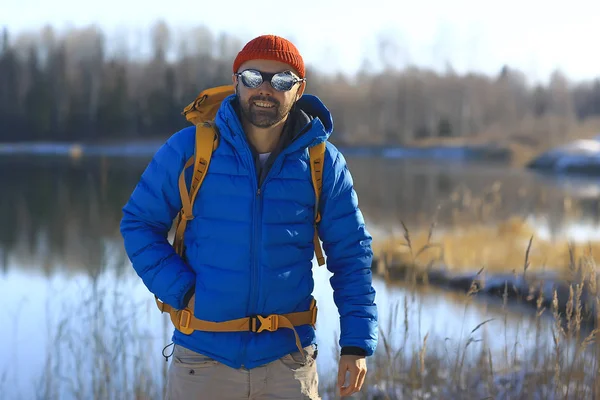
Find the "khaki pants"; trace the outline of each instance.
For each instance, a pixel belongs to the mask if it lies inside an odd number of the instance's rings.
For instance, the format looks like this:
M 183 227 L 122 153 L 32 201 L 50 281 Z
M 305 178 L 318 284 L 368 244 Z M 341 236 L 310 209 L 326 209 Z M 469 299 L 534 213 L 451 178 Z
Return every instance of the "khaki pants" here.
M 194 400 L 198 399 L 219 400 L 250 399 L 254 400 L 297 399 L 321 400 L 318 393 L 318 379 L 316 362 L 317 352 L 313 345 L 304 349 L 307 356 L 306 361 L 300 352 L 291 353 L 278 360 L 250 370 L 244 368 L 238 369 L 233 369 L 210 358 L 179 346 L 175 345 L 172 361 L 169 367 L 167 382 L 167 400 Z

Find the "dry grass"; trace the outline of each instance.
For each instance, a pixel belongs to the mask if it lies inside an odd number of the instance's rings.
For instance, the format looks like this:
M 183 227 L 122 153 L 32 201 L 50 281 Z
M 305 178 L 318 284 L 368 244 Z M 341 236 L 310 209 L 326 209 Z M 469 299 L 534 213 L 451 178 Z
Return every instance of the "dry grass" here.
M 582 310 L 581 300 L 582 286 L 573 285 L 566 311 L 560 312 L 557 300 L 546 310 L 538 300 L 534 333 L 541 337 L 550 316 L 553 343 L 546 347 L 542 341 L 533 349 L 519 350 L 519 344 L 507 341 L 501 353 L 492 353 L 484 332 L 491 320 L 480 321 L 476 326 L 464 326 L 464 334 L 459 337 L 459 342 L 449 346 L 447 339 L 423 333 L 418 347 L 414 347 L 406 340 L 408 336 L 421 335 L 418 326 L 411 326 L 409 303 L 406 298 L 403 306 L 392 307 L 387 326 L 380 326 L 380 343 L 377 354 L 369 360 L 369 373 L 363 391 L 353 397 L 365 399 L 557 399 L 585 399 L 600 395 L 600 381 L 592 379 L 600 370 L 600 349 L 596 343 L 597 330 L 585 333 L 580 326 Z M 161 399 L 165 381 L 156 378 L 165 375 L 167 363 L 148 348 L 154 338 L 130 316 L 143 314 L 144 306 L 125 300 L 126 291 L 107 291 L 96 289 L 83 297 L 80 304 L 60 310 L 66 316 L 49 334 L 53 346 L 47 356 L 46 368 L 38 383 L 39 397 L 49 399 L 73 398 L 78 399 Z M 463 295 L 465 314 L 479 295 L 479 288 L 474 284 L 469 292 Z M 324 380 L 323 399 L 337 398 L 331 382 Z M 414 283 L 406 282 L 411 297 L 419 289 Z M 597 299 L 596 283 L 587 282 Z M 399 346 L 394 343 L 400 334 L 405 336 Z M 410 250 L 415 254 L 419 252 L 411 240 Z M 509 313 L 505 296 L 503 309 L 507 317 Z M 505 317 L 504 328 L 509 328 L 511 322 Z M 106 318 L 107 313 L 112 313 L 114 320 Z M 114 309 L 113 303 L 123 305 Z
M 534 229 L 521 219 L 515 217 L 494 225 L 474 224 L 457 228 L 438 234 L 431 231 L 420 231 L 407 237 L 405 232 L 400 238 L 398 234 L 378 239 L 374 246 L 374 251 L 380 259 L 384 260 L 388 267 L 411 264 L 420 267 L 436 266 L 459 272 L 476 271 L 483 267 L 490 273 L 509 273 L 523 265 L 523 256 L 529 247 L 529 269 L 533 271 L 542 270 L 551 270 L 561 272 L 567 271 L 575 259 L 580 259 L 600 253 L 600 242 L 573 243 L 566 241 L 558 242 L 535 238 Z M 416 253 L 412 248 L 420 249 Z
M 596 307 L 595 328 L 587 330 L 581 325 L 585 306 L 582 300 L 584 288 L 588 290 L 597 306 L 600 306 L 600 294 L 598 290 L 596 264 L 590 257 L 578 258 L 571 254 L 568 270 L 573 271 L 581 270 L 581 265 L 589 265 L 590 271 L 579 283 L 570 285 L 566 307 L 561 307 L 556 289 L 552 294 L 552 302 L 549 308 L 544 307 L 544 295 L 541 291 L 536 300 L 534 333 L 536 339 L 534 348 L 519 351 L 519 343 L 506 342 L 502 352 L 493 354 L 485 336 L 480 332 L 491 320 L 486 320 L 473 327 L 464 327 L 468 334 L 460 339 L 462 344 L 456 348 L 454 353 L 449 352 L 444 338 L 433 338 L 426 333 L 419 348 L 411 348 L 405 343 L 396 349 L 389 343 L 399 328 L 392 328 L 397 325 L 391 322 L 387 330 L 380 329 L 381 344 L 377 355 L 371 361 L 371 369 L 366 388 L 357 398 L 366 399 L 589 399 L 600 397 L 600 380 L 596 379 L 600 371 L 600 346 L 596 340 L 599 331 L 600 307 Z M 426 242 L 418 248 L 407 229 L 404 237 L 408 254 L 415 257 L 430 245 Z M 480 288 L 474 282 L 465 296 L 465 313 L 479 293 Z M 531 248 L 527 248 L 521 255 L 522 273 L 526 274 L 531 264 L 529 257 Z M 548 322 L 550 317 L 552 341 L 549 346 L 542 341 L 543 328 Z M 504 332 L 508 327 L 508 294 L 505 288 L 502 306 L 504 314 Z M 414 329 L 409 326 L 408 312 L 405 301 L 404 318 L 404 332 Z M 402 315 L 397 308 L 389 318 L 393 321 Z M 427 351 L 433 341 L 439 346 L 432 351 Z M 335 392 L 331 387 L 326 391 L 331 397 L 335 397 Z M 413 280 L 406 283 L 414 291 L 416 286 Z M 495 330 L 492 334 L 499 337 L 502 333 Z
M 372 246 L 376 257 L 387 268 L 411 266 L 417 268 L 439 267 L 452 272 L 474 272 L 483 267 L 489 273 L 510 273 L 522 267 L 525 251 L 528 257 L 530 271 L 548 270 L 560 273 L 567 271 L 576 260 L 582 260 L 600 253 L 600 241 L 575 242 L 552 238 L 548 240 L 541 237 L 523 215 L 509 215 L 505 210 L 512 207 L 518 209 L 519 202 L 528 203 L 531 208 L 541 207 L 558 212 L 561 219 L 581 218 L 582 214 L 577 201 L 567 196 L 550 200 L 545 192 L 534 199 L 521 198 L 505 200 L 501 182 L 493 182 L 479 194 L 475 194 L 465 187 L 458 188 L 439 204 L 435 214 L 428 220 L 422 220 L 410 227 L 401 222 L 400 228 L 377 237 Z M 438 222 L 439 214 L 444 214 L 443 227 Z M 520 188 L 524 193 L 528 188 Z
M 598 328 L 587 330 L 582 323 L 587 306 L 584 302 L 584 292 L 596 302 L 596 321 L 600 321 L 600 297 L 598 291 L 596 265 L 592 256 L 581 249 L 570 253 L 568 259 L 560 258 L 560 262 L 566 262 L 565 270 L 582 272 L 582 265 L 587 268 L 580 281 L 570 285 L 566 305 L 561 305 L 556 291 L 549 297 L 553 300 L 546 307 L 543 292 L 535 300 L 533 333 L 536 345 L 523 348 L 521 343 L 505 339 L 502 351 L 492 351 L 487 329 L 491 320 L 485 319 L 472 326 L 463 325 L 464 334 L 450 343 L 447 338 L 420 332 L 420 321 L 414 322 L 408 317 L 412 310 L 406 297 L 402 308 L 398 303 L 387 316 L 388 324 L 380 327 L 380 344 L 374 357 L 369 358 L 369 372 L 363 390 L 353 398 L 368 399 L 591 399 L 600 397 L 600 380 L 594 379 L 600 372 L 600 347 L 596 341 Z M 162 399 L 167 363 L 154 352 L 148 350 L 152 341 L 167 342 L 166 335 L 158 339 L 156 332 L 149 332 L 131 316 L 141 317 L 144 306 L 127 300 L 127 290 L 103 289 L 94 286 L 81 297 L 81 303 L 59 310 L 64 317 L 48 335 L 53 345 L 47 355 L 46 369 L 38 381 L 38 397 L 49 399 L 73 398 L 78 399 Z M 452 254 L 457 265 L 494 267 L 506 271 L 506 265 L 513 262 L 512 254 L 494 258 L 489 255 L 509 248 L 514 254 L 514 264 L 523 274 L 539 267 L 542 251 L 534 245 L 528 247 L 531 231 L 514 220 L 498 228 L 482 228 L 478 231 L 466 230 L 461 239 L 440 243 L 449 247 L 465 241 L 476 255 L 488 254 L 487 265 L 468 252 L 461 256 L 459 250 L 445 250 L 445 256 Z M 414 235 L 405 227 L 403 237 L 386 244 L 392 249 L 400 249 L 391 255 L 420 263 L 431 252 L 437 252 L 433 225 L 426 233 Z M 467 311 L 482 294 L 480 285 L 472 284 L 467 293 L 457 294 L 464 302 L 464 314 L 455 317 L 464 321 Z M 491 334 L 497 337 L 505 335 L 513 323 L 509 319 L 509 298 L 506 291 L 502 299 L 503 333 L 496 326 Z M 332 381 L 323 379 L 323 400 L 337 398 Z M 411 279 L 403 283 L 411 296 L 423 287 Z M 544 261 L 551 261 L 553 257 L 563 257 L 563 253 L 548 247 Z M 551 342 L 542 340 L 548 326 L 551 331 Z M 420 345 L 414 346 L 408 337 L 419 336 Z M 512 244 L 495 244 L 499 237 Z M 0 390 L 4 383 L 0 374 Z
M 163 390 L 160 378 L 164 379 L 166 369 L 157 368 L 161 361 L 156 359 L 156 355 L 150 348 L 163 332 L 149 332 L 141 317 L 145 310 L 143 304 L 132 301 L 127 295 L 128 289 L 100 289 L 94 282 L 91 288 L 82 291 L 81 302 L 74 304 L 71 298 L 65 300 L 59 312 L 62 316 L 49 332 L 49 344 L 44 370 L 36 383 L 36 390 L 39 398 L 50 399 L 160 399 Z

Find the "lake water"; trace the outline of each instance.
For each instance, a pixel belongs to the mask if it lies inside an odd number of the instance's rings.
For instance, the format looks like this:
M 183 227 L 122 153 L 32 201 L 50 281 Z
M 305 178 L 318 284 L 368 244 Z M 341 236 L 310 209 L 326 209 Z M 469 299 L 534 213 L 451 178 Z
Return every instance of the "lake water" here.
M 40 397 L 67 399 L 74 398 L 81 387 L 91 392 L 79 393 L 81 398 L 90 398 L 94 389 L 109 385 L 122 388 L 123 393 L 133 392 L 135 385 L 151 388 L 160 388 L 167 363 L 162 355 L 163 348 L 170 343 L 172 329 L 167 317 L 159 314 L 152 297 L 135 274 L 124 253 L 119 230 L 121 210 L 148 161 L 148 157 L 71 159 L 60 157 L 0 157 L 0 288 L 4 301 L 0 318 L 0 399 L 28 399 Z M 439 229 L 451 230 L 454 223 L 452 209 L 476 207 L 476 199 L 497 192 L 502 202 L 485 217 L 492 222 L 516 215 L 531 221 L 541 235 L 585 240 L 596 236 L 600 219 L 598 193 L 600 185 L 587 181 L 561 181 L 501 166 L 358 157 L 347 156 L 361 205 L 375 239 L 391 230 L 398 229 L 401 221 L 416 229 L 428 226 L 435 214 Z M 527 353 L 540 344 L 530 328 L 533 321 L 530 311 L 512 307 L 507 316 L 496 302 L 477 301 L 466 305 L 460 296 L 433 289 L 413 291 L 400 284 L 392 285 L 375 278 L 381 329 L 396 349 L 405 344 L 407 356 L 419 347 L 428 332 L 428 351 L 448 353 L 468 340 L 470 332 L 483 321 L 495 318 L 473 335 L 485 339 L 493 351 L 501 351 L 519 341 L 519 350 Z M 336 374 L 336 343 L 339 327 L 327 269 L 314 265 L 315 293 L 318 303 L 319 368 L 326 383 Z M 134 381 L 133 376 L 146 376 L 145 382 Z M 102 376 L 112 376 L 109 384 L 102 380 Z M 542 339 L 549 339 L 546 329 Z

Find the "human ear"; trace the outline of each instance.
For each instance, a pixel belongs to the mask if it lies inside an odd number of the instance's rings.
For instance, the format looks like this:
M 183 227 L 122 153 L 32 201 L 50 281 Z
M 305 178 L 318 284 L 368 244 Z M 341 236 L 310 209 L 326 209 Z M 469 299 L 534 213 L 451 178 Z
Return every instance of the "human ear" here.
M 299 100 L 302 96 L 304 92 L 305 86 L 305 82 L 302 82 L 299 86 L 299 87 L 296 94 L 296 101 Z

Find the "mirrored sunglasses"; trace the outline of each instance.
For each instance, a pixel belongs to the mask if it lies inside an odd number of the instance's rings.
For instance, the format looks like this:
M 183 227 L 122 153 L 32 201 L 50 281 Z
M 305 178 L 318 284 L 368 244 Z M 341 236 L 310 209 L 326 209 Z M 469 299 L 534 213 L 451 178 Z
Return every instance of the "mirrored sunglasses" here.
M 296 83 L 305 82 L 305 78 L 301 79 L 295 76 L 291 71 L 287 71 L 275 73 L 268 73 L 253 69 L 248 69 L 235 74 L 242 82 L 246 87 L 253 89 L 257 88 L 265 81 L 269 81 L 273 88 L 278 91 L 289 91 Z

